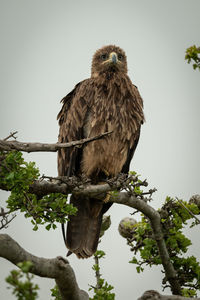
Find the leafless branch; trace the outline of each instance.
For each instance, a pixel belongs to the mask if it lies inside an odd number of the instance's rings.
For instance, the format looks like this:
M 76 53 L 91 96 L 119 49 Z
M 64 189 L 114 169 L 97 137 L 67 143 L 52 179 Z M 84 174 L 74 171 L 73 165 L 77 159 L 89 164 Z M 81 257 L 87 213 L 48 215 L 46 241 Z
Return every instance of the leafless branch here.
M 5 211 L 2 207 L 0 211 L 0 225 L 1 223 L 0 228 L 0 230 L 4 228 L 7 228 L 9 223 L 16 217 L 16 214 L 12 214 L 10 217 L 10 213 L 9 211 Z
M 63 300 L 89 300 L 88 294 L 84 291 L 79 289 L 75 276 L 74 272 L 69 263 L 65 258 L 59 257 L 52 259 L 47 259 L 35 256 L 31 254 L 24 249 L 15 241 L 7 234 L 0 234 L 0 256 L 8 260 L 16 265 L 21 262 L 28 261 L 32 262 L 33 266 L 30 272 L 41 277 L 51 278 L 55 279 L 57 284 Z
M 42 151 L 49 152 L 55 152 L 59 150 L 59 149 L 73 147 L 80 147 L 84 144 L 100 139 L 112 133 L 112 131 L 108 132 L 106 132 L 97 136 L 70 142 L 68 143 L 55 143 L 51 144 L 47 143 L 40 143 L 20 142 L 15 140 L 13 141 L 6 141 L 9 137 L 13 136 L 14 133 L 3 140 L 0 140 L 0 150 L 7 151 L 15 150 L 19 151 L 30 152 L 44 152 Z
M 6 141 L 12 137 L 15 139 L 16 139 L 16 136 L 15 135 L 19 132 L 17 131 L 13 132 L 11 132 L 10 135 L 5 138 L 4 137 L 4 141 Z

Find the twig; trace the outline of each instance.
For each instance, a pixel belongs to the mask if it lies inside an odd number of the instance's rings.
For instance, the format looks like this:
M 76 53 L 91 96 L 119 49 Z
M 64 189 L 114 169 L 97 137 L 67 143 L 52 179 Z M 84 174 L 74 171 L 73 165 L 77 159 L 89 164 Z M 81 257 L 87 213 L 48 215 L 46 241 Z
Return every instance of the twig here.
M 59 149 L 66 148 L 82 146 L 82 145 L 102 138 L 112 133 L 112 131 L 108 132 L 106 132 L 101 134 L 94 137 L 87 138 L 76 141 L 72 141 L 67 143 L 36 143 L 24 142 L 14 141 L 0 140 L 0 150 L 7 151 L 15 150 L 27 152 L 44 152 L 42 151 L 49 152 L 55 152 L 59 150 Z M 8 139 L 9 137 L 5 138 Z
M 4 137 L 4 141 L 7 141 L 9 138 L 14 137 L 12 138 L 16 139 L 15 135 L 19 132 L 17 131 L 13 132 L 11 132 L 9 136 L 5 138 Z
M 101 275 L 99 271 L 100 270 L 99 265 L 99 259 L 97 255 L 94 255 L 95 264 L 96 266 L 95 270 L 96 282 L 97 282 L 96 285 L 96 289 L 99 289 L 100 287 L 100 283 Z
M 9 214 L 10 214 L 10 211 L 6 211 L 1 207 L 0 217 L 4 217 Z
M 7 228 L 9 223 L 16 217 L 16 214 L 12 214 L 9 220 L 9 216 L 7 216 L 11 213 L 8 211 L 6 213 L 2 207 L 1 210 L 0 216 L 2 219 L 0 221 L 1 225 L 0 226 L 0 230 L 4 228 Z
M 183 206 L 181 207 L 184 207 L 192 217 L 196 219 L 199 224 L 200 224 L 200 220 L 187 208 L 181 200 L 176 197 L 177 201 Z

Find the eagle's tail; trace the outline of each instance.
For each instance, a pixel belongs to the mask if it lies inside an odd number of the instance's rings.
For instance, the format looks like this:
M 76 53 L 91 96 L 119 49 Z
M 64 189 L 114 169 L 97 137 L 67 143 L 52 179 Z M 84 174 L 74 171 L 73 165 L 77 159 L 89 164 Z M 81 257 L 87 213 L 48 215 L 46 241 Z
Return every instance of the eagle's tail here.
M 78 258 L 87 258 L 93 255 L 97 248 L 100 232 L 102 220 L 103 210 L 103 202 L 99 200 L 87 198 L 81 196 L 72 195 L 70 201 L 78 210 L 75 216 L 70 216 L 70 219 L 67 225 L 67 230 L 66 245 L 70 252 L 75 253 Z

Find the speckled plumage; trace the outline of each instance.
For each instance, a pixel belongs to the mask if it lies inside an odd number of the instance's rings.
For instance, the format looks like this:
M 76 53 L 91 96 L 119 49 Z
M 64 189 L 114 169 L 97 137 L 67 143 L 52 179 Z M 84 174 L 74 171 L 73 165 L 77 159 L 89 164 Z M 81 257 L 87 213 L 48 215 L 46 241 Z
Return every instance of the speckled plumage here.
M 136 86 L 133 85 L 127 74 L 127 67 L 126 56 L 123 50 L 116 46 L 110 45 L 97 50 L 93 57 L 91 77 L 77 84 L 73 91 L 66 96 L 62 100 L 63 105 L 58 117 L 60 127 L 59 136 L 59 142 L 68 142 L 86 137 L 91 137 L 109 131 L 113 131 L 112 134 L 100 140 L 89 143 L 81 148 L 62 149 L 58 153 L 58 171 L 59 175 L 77 176 L 83 174 L 89 177 L 92 181 L 96 183 L 103 180 L 106 176 L 112 177 L 120 173 L 128 173 L 130 163 L 139 139 L 141 125 L 144 121 L 143 106 L 143 102 Z M 77 199 L 74 195 L 70 201 L 79 208 L 78 216 L 69 218 L 72 220 L 68 223 L 67 238 L 67 247 L 79 257 L 90 257 L 95 251 L 97 246 L 102 217 L 103 213 L 109 208 L 110 204 L 106 204 L 95 199 Z

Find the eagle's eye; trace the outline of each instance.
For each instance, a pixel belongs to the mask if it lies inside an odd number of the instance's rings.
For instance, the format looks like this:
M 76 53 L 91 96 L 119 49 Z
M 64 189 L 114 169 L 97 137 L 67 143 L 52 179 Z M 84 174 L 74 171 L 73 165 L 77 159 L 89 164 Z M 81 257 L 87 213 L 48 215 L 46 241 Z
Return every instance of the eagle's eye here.
M 122 54 L 118 54 L 118 60 L 122 61 L 124 57 L 123 56 Z
M 109 57 L 108 56 L 107 54 L 103 54 L 100 56 L 101 60 L 105 60 Z

